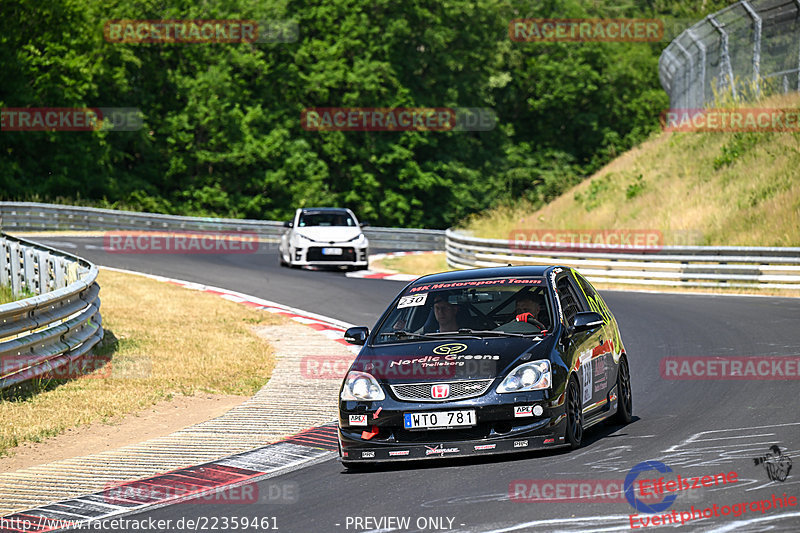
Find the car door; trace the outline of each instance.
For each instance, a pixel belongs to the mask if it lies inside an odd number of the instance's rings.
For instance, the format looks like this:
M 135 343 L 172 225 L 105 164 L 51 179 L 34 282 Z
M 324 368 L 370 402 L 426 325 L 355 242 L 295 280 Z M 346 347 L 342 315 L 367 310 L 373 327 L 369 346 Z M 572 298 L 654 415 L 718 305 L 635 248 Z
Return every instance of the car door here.
M 615 351 L 619 349 L 617 342 L 616 327 L 614 319 L 604 301 L 590 283 L 579 273 L 573 270 L 572 274 L 590 310 L 598 313 L 604 318 L 604 322 L 600 329 L 597 339 L 597 344 L 593 349 L 593 393 L 595 402 L 605 399 L 616 378 L 614 355 Z
M 583 407 L 587 412 L 592 410 L 596 404 L 605 398 L 605 390 L 595 391 L 595 364 L 594 360 L 598 355 L 598 349 L 603 330 L 601 326 L 591 330 L 574 333 L 569 340 L 569 348 L 580 361 L 577 372 L 581 386 Z M 556 277 L 556 287 L 563 314 L 563 318 L 567 325 L 571 324 L 576 314 L 590 310 L 579 286 L 571 271 L 567 270 Z

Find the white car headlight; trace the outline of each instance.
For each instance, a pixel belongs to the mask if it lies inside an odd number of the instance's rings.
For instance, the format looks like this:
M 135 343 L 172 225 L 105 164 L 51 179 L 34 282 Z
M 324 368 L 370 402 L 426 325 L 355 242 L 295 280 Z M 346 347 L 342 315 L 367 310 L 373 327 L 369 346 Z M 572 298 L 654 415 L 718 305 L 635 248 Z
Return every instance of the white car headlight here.
M 313 240 L 300 234 L 293 234 L 293 239 L 295 246 L 307 244 L 315 241 L 313 241 Z
M 346 242 L 353 242 L 355 246 L 357 246 L 362 247 L 367 245 L 367 240 L 364 234 L 362 233 L 357 236 L 350 239 Z
M 509 373 L 497 389 L 497 393 L 510 393 L 535 390 L 548 389 L 552 383 L 551 369 L 549 360 L 540 360 L 520 365 Z
M 371 374 L 358 371 L 350 371 L 347 375 L 345 379 L 341 394 L 341 400 L 348 401 L 380 401 L 385 399 L 385 395 L 382 388 L 378 382 Z

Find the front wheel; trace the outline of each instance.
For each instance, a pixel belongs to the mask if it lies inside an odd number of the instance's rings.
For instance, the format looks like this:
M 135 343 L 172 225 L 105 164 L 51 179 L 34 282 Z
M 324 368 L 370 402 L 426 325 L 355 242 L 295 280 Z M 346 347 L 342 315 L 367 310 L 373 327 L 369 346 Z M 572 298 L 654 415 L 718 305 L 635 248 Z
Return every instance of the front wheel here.
M 566 405 L 567 425 L 565 437 L 571 449 L 578 449 L 581 445 L 583 430 L 583 423 L 581 397 L 580 389 L 576 380 L 573 376 L 568 382 L 566 400 Z
M 618 397 L 617 412 L 613 420 L 620 424 L 627 424 L 631 422 L 632 418 L 632 397 L 631 390 L 629 369 L 626 358 L 623 356 L 620 360 L 618 371 L 617 384 L 617 393 Z

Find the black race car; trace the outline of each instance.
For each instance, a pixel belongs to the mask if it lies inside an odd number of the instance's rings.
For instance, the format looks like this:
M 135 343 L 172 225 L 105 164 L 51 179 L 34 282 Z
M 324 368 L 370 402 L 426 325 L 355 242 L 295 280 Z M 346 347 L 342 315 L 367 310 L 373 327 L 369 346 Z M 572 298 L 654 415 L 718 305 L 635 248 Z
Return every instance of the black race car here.
M 596 290 L 576 270 L 565 267 L 517 267 L 457 271 L 426 276 L 411 282 L 388 307 L 371 333 L 366 327 L 348 328 L 344 338 L 354 344 L 364 345 L 345 378 L 340 389 L 339 430 L 340 455 L 344 465 L 350 467 L 372 462 L 494 454 L 561 446 L 580 447 L 584 429 L 609 418 L 623 424 L 631 421 L 632 406 L 629 367 L 616 320 Z

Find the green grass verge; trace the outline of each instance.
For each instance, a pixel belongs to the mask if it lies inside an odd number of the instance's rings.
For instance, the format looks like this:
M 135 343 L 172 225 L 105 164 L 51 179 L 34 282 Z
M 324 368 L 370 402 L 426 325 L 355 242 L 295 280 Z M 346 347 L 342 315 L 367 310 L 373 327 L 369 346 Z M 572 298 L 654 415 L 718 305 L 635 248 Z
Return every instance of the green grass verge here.
M 473 231 L 477 237 L 508 239 L 517 233 L 539 229 L 636 229 L 661 231 L 664 244 L 724 246 L 799 246 L 800 240 L 800 133 L 769 132 L 765 133 L 679 133 L 662 133 L 620 156 L 591 177 L 539 210 L 522 201 L 516 205 L 499 207 L 465 221 L 460 227 Z M 770 99 L 751 107 L 800 109 L 800 93 Z

